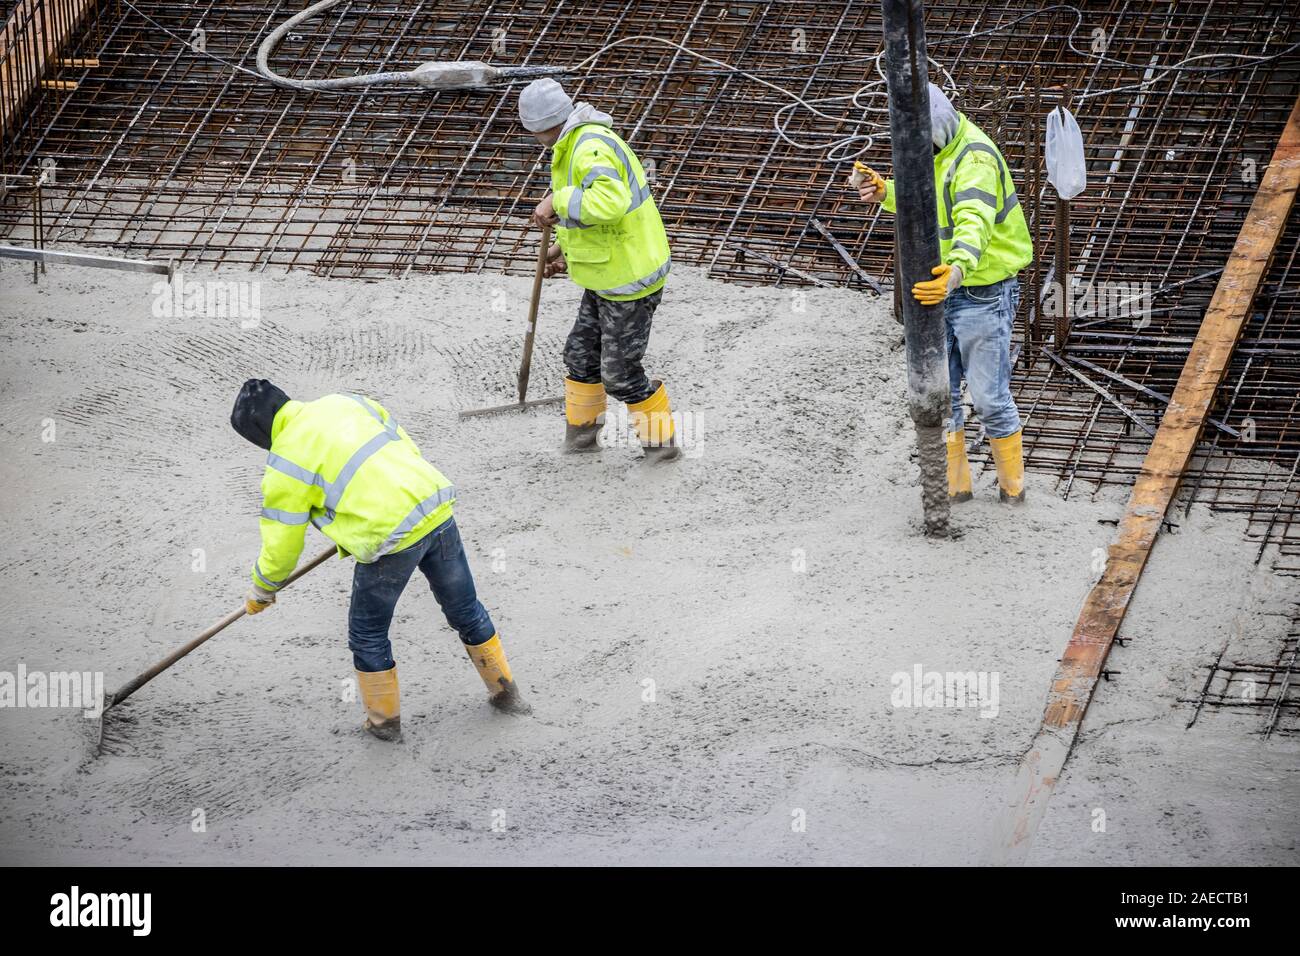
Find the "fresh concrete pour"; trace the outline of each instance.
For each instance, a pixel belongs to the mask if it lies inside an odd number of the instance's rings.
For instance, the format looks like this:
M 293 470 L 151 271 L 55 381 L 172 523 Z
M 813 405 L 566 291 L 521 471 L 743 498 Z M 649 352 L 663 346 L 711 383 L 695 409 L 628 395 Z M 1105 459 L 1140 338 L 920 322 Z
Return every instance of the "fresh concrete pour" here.
M 492 712 L 470 664 L 419 577 L 402 598 L 392 632 L 402 682 L 404 745 L 385 745 L 362 734 L 345 635 L 351 563 L 327 561 L 256 619 L 241 620 L 133 697 L 121 752 L 91 760 L 87 719 L 74 707 L 0 706 L 0 858 L 17 863 L 975 863 L 984 858 L 1019 757 L 1037 729 L 1050 678 L 1124 503 L 1123 494 L 1059 500 L 1045 476 L 1029 475 L 1027 508 L 1000 507 L 990 471 L 977 476 L 976 501 L 954 508 L 957 541 L 922 536 L 913 429 L 906 415 L 902 342 L 887 300 L 843 291 L 738 288 L 678 269 L 657 314 L 648 367 L 668 382 L 693 452 L 665 468 L 641 467 L 634 443 L 614 444 L 596 456 L 562 457 L 559 407 L 458 422 L 456 411 L 512 400 L 530 279 L 461 275 L 366 283 L 290 274 L 190 273 L 187 283 L 224 283 L 242 311 L 232 318 L 175 313 L 142 276 L 56 268 L 36 286 L 26 266 L 0 271 L 4 338 L 0 423 L 5 444 L 0 672 L 103 672 L 111 690 L 239 605 L 257 549 L 261 455 L 228 427 L 229 406 L 242 379 L 266 375 L 300 398 L 351 390 L 380 398 L 458 488 L 457 514 L 482 597 L 501 630 L 534 716 L 516 719 Z M 1110 665 L 1122 674 L 1101 688 L 1030 856 L 1033 863 L 1296 863 L 1300 820 L 1294 738 L 1261 742 L 1247 718 L 1206 714 L 1187 732 L 1188 705 L 1227 633 L 1277 626 L 1287 589 L 1252 559 L 1238 522 L 1199 508 L 1157 547 Z M 544 288 L 531 397 L 561 390 L 560 348 L 576 309 L 577 289 L 553 279 Z M 326 544 L 311 531 L 305 555 Z

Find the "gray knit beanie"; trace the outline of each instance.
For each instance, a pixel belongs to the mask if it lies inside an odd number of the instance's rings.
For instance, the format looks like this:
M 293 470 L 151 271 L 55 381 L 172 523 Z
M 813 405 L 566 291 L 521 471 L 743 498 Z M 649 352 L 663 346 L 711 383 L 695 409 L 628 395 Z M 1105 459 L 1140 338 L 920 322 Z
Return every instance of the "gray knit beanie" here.
M 535 80 L 523 89 L 519 97 L 519 117 L 525 128 L 531 132 L 540 132 L 560 125 L 566 120 L 573 110 L 572 100 L 556 80 L 548 77 Z

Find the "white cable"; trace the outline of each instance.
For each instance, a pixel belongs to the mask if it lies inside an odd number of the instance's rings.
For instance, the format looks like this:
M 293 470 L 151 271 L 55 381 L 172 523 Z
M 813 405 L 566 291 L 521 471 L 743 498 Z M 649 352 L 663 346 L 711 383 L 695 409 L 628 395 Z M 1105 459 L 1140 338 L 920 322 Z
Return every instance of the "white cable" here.
M 838 123 L 852 123 L 858 127 L 866 121 L 866 114 L 872 112 L 888 112 L 887 108 L 863 107 L 857 100 L 864 95 L 887 95 L 880 88 L 886 83 L 881 63 L 883 51 L 870 58 L 880 79 L 864 85 L 852 93 L 808 100 L 790 90 L 768 81 L 753 73 L 731 65 L 681 44 L 655 36 L 638 35 L 618 39 L 604 46 L 569 69 L 569 73 L 576 73 L 613 48 L 630 43 L 655 43 L 670 47 L 703 61 L 714 64 L 777 92 L 790 99 L 790 103 L 778 108 L 773 118 L 773 127 L 778 138 L 796 149 L 825 153 L 827 160 L 846 161 L 866 153 L 874 143 L 875 133 L 854 133 L 823 143 L 802 143 L 786 135 L 789 124 L 787 113 L 801 106 L 817 117 Z M 863 112 L 864 116 L 856 118 L 824 112 L 819 106 L 848 100 Z M 929 65 L 945 78 L 948 85 L 945 90 L 954 98 L 958 95 L 955 82 L 945 66 L 928 57 Z M 862 143 L 854 152 L 846 152 L 854 143 Z M 871 126 L 877 129 L 888 124 L 874 121 Z
M 801 106 L 816 116 L 837 123 L 861 125 L 872 112 L 888 113 L 888 108 L 866 106 L 860 101 L 863 96 L 888 96 L 882 88 L 885 81 L 881 61 L 883 52 L 859 59 L 872 63 L 881 79 L 861 86 L 852 94 L 808 100 L 751 72 L 746 71 L 677 43 L 657 37 L 640 35 L 612 41 L 570 68 L 575 73 L 611 49 L 629 42 L 650 42 L 665 45 L 770 88 L 792 100 L 774 113 L 774 130 L 778 138 L 797 149 L 824 153 L 827 160 L 846 161 L 866 153 L 874 143 L 875 133 L 853 134 L 821 144 L 801 143 L 787 135 L 790 112 Z M 1213 72 L 1234 69 L 1278 59 L 1300 48 L 1299 41 L 1273 54 L 1256 56 L 1231 53 L 1208 53 L 1189 56 L 1138 82 L 1074 95 L 1073 100 L 1081 101 L 1104 95 L 1146 88 L 1174 72 Z M 1075 44 L 1075 38 L 1083 23 L 1083 11 L 1071 4 L 1056 4 L 1041 8 L 1002 24 L 929 43 L 929 47 L 966 41 L 1004 31 L 1019 23 L 1053 11 L 1068 11 L 1074 14 L 1074 23 L 1066 37 L 1067 48 L 1083 59 L 1097 61 L 1128 69 L 1145 70 L 1150 64 L 1133 64 L 1097 53 L 1081 51 Z M 928 63 L 941 74 L 945 82 L 941 86 L 953 101 L 960 95 L 950 71 L 932 57 L 927 56 Z M 816 107 L 846 100 L 863 113 L 861 117 L 828 114 Z M 1233 67 L 1189 67 L 1190 62 L 1223 58 L 1244 61 Z M 637 73 L 656 74 L 661 70 L 624 71 L 629 75 Z M 845 152 L 850 145 L 859 142 L 863 144 L 853 152 Z M 877 130 L 888 125 L 886 120 L 871 124 Z M 1010 94 L 1006 99 L 1022 99 L 1027 94 Z
M 274 84 L 286 88 L 309 91 L 332 90 L 388 84 L 413 83 L 412 71 L 390 71 L 342 77 L 300 80 L 287 78 L 276 73 L 269 67 L 269 57 L 287 34 L 300 23 L 313 18 L 338 4 L 341 0 L 318 0 L 290 18 L 277 27 L 263 39 L 257 50 L 256 59 L 258 73 Z
M 888 127 L 887 119 L 868 122 L 868 113 L 888 113 L 888 107 L 865 105 L 862 98 L 887 97 L 881 60 L 884 51 L 866 57 L 835 61 L 831 65 L 853 62 L 872 63 L 880 79 L 860 86 L 850 94 L 807 99 L 762 77 L 678 43 L 658 37 L 641 35 L 614 40 L 570 68 L 498 68 L 475 62 L 426 63 L 411 71 L 392 71 L 333 78 L 298 80 L 281 76 L 269 68 L 269 57 L 291 29 L 338 4 L 342 0 L 319 0 L 280 25 L 263 39 L 257 52 L 257 72 L 201 50 L 195 51 L 233 70 L 267 80 L 279 86 L 302 91 L 363 94 L 376 86 L 391 85 L 431 89 L 475 88 L 501 82 L 550 74 L 578 72 L 612 49 L 633 42 L 661 44 L 769 88 L 790 100 L 773 115 L 773 129 L 778 138 L 796 149 L 821 153 L 830 161 L 848 161 L 870 150 L 880 132 Z M 1073 95 L 1076 101 L 1149 87 L 1174 72 L 1221 72 L 1279 59 L 1300 48 L 1300 41 L 1268 56 L 1230 53 L 1209 53 L 1193 55 L 1166 66 L 1149 77 L 1133 83 Z M 1081 58 L 1126 69 L 1147 70 L 1151 64 L 1136 64 L 1077 48 L 1075 38 L 1084 21 L 1081 9 L 1073 4 L 1052 4 L 986 29 L 931 41 L 929 47 L 967 41 L 1005 31 L 1022 22 L 1051 12 L 1070 11 L 1075 21 L 1066 37 L 1067 47 Z M 866 122 L 870 131 L 839 136 L 813 133 L 822 143 L 799 142 L 787 134 L 794 110 L 800 107 L 824 121 L 861 127 Z M 960 95 L 955 80 L 943 64 L 928 56 L 928 63 L 943 77 L 942 87 L 954 101 Z M 189 41 L 159 24 L 128 0 L 122 0 L 123 4 L 165 34 L 189 47 Z M 831 114 L 818 107 L 848 101 L 861 116 Z M 1234 66 L 1194 67 L 1188 64 L 1214 58 L 1241 61 Z M 661 69 L 617 71 L 624 75 L 655 74 Z M 1006 99 L 1021 99 L 1027 94 L 1009 94 Z

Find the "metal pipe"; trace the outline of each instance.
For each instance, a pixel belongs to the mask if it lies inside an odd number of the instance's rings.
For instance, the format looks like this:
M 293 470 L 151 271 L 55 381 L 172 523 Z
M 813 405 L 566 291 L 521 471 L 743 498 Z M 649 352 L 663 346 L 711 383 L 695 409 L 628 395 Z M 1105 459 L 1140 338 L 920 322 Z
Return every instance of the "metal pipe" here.
M 175 262 L 148 261 L 48 249 L 41 247 L 24 247 L 0 245 L 0 258 L 9 258 L 32 261 L 44 267 L 45 262 L 54 262 L 67 265 L 104 268 L 120 271 L 139 272 L 166 275 L 170 279 L 175 273 Z
M 939 246 L 923 12 L 921 0 L 883 0 L 885 54 L 883 59 L 888 88 L 898 250 L 898 276 L 907 355 L 909 412 L 917 434 L 926 535 L 948 536 L 949 512 L 943 432 L 950 405 L 943 306 L 923 306 L 909 291 L 914 284 L 932 279 L 931 269 L 940 263 Z
M 1057 195 L 1055 206 L 1055 270 L 1057 281 L 1061 286 L 1060 311 L 1055 317 L 1055 336 L 1054 347 L 1059 352 L 1064 353 L 1071 323 L 1071 307 L 1072 285 L 1070 267 L 1070 245 L 1069 230 L 1070 218 L 1069 201 Z

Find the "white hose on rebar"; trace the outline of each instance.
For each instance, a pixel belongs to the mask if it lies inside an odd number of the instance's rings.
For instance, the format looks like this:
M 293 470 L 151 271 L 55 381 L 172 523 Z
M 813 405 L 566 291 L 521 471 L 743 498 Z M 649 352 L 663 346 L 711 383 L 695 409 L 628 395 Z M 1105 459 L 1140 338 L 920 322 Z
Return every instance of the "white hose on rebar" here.
M 632 42 L 661 44 L 759 84 L 787 97 L 790 102 L 776 109 L 772 126 L 778 139 L 798 149 L 824 154 L 828 161 L 848 161 L 868 151 L 887 124 L 887 119 L 869 122 L 870 132 L 859 132 L 872 112 L 887 117 L 888 105 L 871 105 L 871 98 L 888 99 L 881 64 L 881 53 L 796 67 L 789 71 L 858 62 L 873 64 L 879 79 L 865 84 L 848 94 L 810 99 L 747 71 L 673 41 L 645 35 L 615 39 L 572 67 L 497 67 L 478 61 L 430 61 L 408 71 L 391 71 L 344 77 L 299 80 L 281 76 L 270 69 L 269 58 L 283 39 L 296 26 L 339 4 L 343 0 L 319 0 L 274 29 L 258 46 L 256 74 L 280 87 L 304 91 L 364 94 L 365 90 L 386 86 L 431 90 L 477 89 L 549 75 L 575 74 L 584 69 L 589 77 L 595 71 L 590 65 L 610 50 Z M 1223 72 L 1271 62 L 1299 50 L 1299 41 L 1271 54 L 1206 53 L 1190 56 L 1163 67 L 1138 82 L 1073 94 L 1075 103 L 1110 94 L 1144 89 L 1177 72 Z M 1001 33 L 1022 22 L 1052 12 L 1069 11 L 1075 20 L 1066 38 L 1066 46 L 1082 59 L 1125 69 L 1150 70 L 1152 63 L 1135 64 L 1076 47 L 1075 38 L 1083 23 L 1083 11 L 1073 4 L 1053 4 L 985 29 L 931 41 L 930 48 Z M 822 142 L 800 142 L 788 134 L 794 110 L 801 107 L 814 116 L 837 125 L 850 124 L 856 131 L 849 135 L 821 134 Z M 960 95 L 951 73 L 931 56 L 927 62 L 943 77 L 942 87 L 954 101 Z M 164 33 L 183 43 L 187 41 L 147 16 L 128 0 L 122 2 Z M 857 115 L 828 113 L 823 107 L 846 102 L 861 112 Z M 196 51 L 239 72 L 254 72 L 204 51 Z M 1234 60 L 1231 66 L 1190 66 L 1203 60 Z M 617 72 L 626 75 L 663 73 L 661 68 Z M 1004 93 L 1004 101 L 1026 97 L 1025 92 Z
M 328 90 L 396 83 L 412 83 L 411 71 L 393 71 L 324 79 L 299 80 L 286 78 L 274 72 L 269 65 L 269 58 L 284 37 L 299 24 L 314 18 L 343 0 L 320 0 L 288 19 L 264 38 L 257 51 L 256 64 L 259 73 L 277 86 L 300 90 Z
M 851 160 L 872 148 L 875 138 L 872 133 L 856 133 L 834 138 L 828 143 L 801 143 L 787 135 L 791 112 L 800 106 L 819 118 L 840 123 L 847 118 L 826 113 L 819 106 L 848 101 L 865 113 L 888 113 L 888 106 L 864 106 L 859 99 L 864 96 L 888 97 L 880 61 L 883 51 L 872 58 L 879 78 L 848 95 L 808 99 L 751 73 L 678 43 L 654 36 L 642 35 L 621 38 L 606 45 L 572 67 L 494 67 L 478 61 L 427 62 L 410 71 L 394 71 L 319 79 L 292 79 L 276 73 L 269 65 L 270 57 L 285 37 L 296 27 L 335 6 L 343 0 L 318 0 L 271 31 L 260 43 L 255 61 L 259 74 L 279 87 L 305 91 L 335 91 L 386 85 L 411 85 L 429 89 L 476 89 L 511 80 L 576 73 L 612 49 L 631 43 L 653 43 L 667 46 L 761 84 L 792 100 L 777 110 L 772 123 L 777 137 L 798 149 L 824 153 L 829 161 Z M 931 58 L 928 63 L 946 79 L 949 94 L 957 96 L 955 80 L 943 66 Z M 860 128 L 866 117 L 855 121 Z
M 319 0 L 282 23 L 266 36 L 258 47 L 256 62 L 258 73 L 277 86 L 304 91 L 332 91 L 388 85 L 403 85 L 432 90 L 481 89 L 510 79 L 531 78 L 563 72 L 555 68 L 515 67 L 496 67 L 480 61 L 428 61 L 408 71 L 390 71 L 349 76 L 314 79 L 293 79 L 280 75 L 270 68 L 269 59 L 282 40 L 298 25 L 314 18 L 335 6 L 343 0 Z

